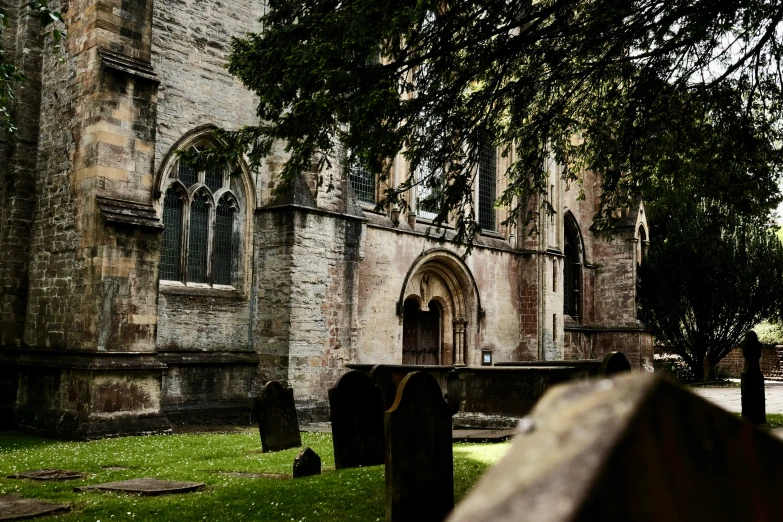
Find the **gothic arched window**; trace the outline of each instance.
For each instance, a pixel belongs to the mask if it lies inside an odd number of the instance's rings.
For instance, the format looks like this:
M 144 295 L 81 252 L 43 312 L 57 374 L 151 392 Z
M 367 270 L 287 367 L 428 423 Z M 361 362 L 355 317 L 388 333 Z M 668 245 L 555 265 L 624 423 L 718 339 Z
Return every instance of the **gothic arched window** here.
M 161 280 L 214 285 L 236 285 L 240 264 L 238 258 L 242 241 L 240 233 L 241 223 L 240 199 L 234 191 L 241 185 L 233 181 L 229 173 L 229 166 L 219 169 L 198 170 L 186 165 L 181 161 L 175 161 L 164 184 L 163 213 L 164 230 L 161 253 L 160 274 Z
M 581 247 L 577 225 L 573 217 L 568 214 L 565 219 L 564 242 L 563 276 L 564 298 L 564 314 L 569 316 L 576 321 L 579 321 L 581 306 L 581 296 L 582 280 Z

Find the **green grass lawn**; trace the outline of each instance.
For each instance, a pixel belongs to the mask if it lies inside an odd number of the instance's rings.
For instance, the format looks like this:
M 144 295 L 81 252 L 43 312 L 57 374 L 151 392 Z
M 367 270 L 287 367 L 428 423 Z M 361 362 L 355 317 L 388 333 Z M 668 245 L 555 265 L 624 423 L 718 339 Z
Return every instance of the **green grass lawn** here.
M 247 429 L 229 434 L 199 434 L 119 438 L 85 442 L 64 442 L 28 436 L 13 432 L 0 432 L 0 493 L 13 493 L 72 505 L 70 513 L 37 520 L 92 521 L 162 520 L 205 521 L 375 521 L 384 519 L 384 470 L 381 466 L 335 471 L 331 438 L 329 434 L 303 433 L 303 444 L 314 449 L 322 458 L 322 476 L 299 479 L 267 479 L 227 476 L 219 472 L 285 473 L 290 476 L 293 460 L 299 448 L 275 453 L 262 453 L 257 431 Z M 208 486 L 200 492 L 156 497 L 140 497 L 121 494 L 91 492 L 73 493 L 74 487 L 139 477 L 205 482 Z M 454 444 L 455 495 L 458 502 L 466 494 L 485 470 L 503 456 L 511 443 L 495 444 Z M 4 478 L 9 474 L 39 468 L 58 468 L 89 473 L 85 479 L 62 482 L 42 482 Z M 105 467 L 124 467 L 128 470 L 110 470 Z

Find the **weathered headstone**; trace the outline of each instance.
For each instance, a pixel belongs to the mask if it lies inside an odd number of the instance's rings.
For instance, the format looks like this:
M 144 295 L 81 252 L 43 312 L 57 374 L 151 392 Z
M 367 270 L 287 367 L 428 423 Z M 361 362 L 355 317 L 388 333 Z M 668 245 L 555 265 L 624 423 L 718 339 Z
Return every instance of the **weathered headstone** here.
M 755 424 L 761 424 L 766 423 L 764 378 L 760 368 L 760 362 L 762 347 L 755 332 L 749 330 L 741 343 L 742 353 L 745 360 L 744 366 L 741 376 L 741 393 L 742 417 Z
M 437 522 L 443 520 L 453 507 L 454 499 L 451 413 L 436 379 L 427 373 L 415 372 L 406 376 L 400 384 L 394 404 L 385 415 L 386 449 L 385 468 L 386 498 L 386 522 L 413 522 L 420 521 Z
M 293 478 L 298 478 L 321 474 L 321 459 L 310 447 L 304 447 L 295 458 L 293 466 Z
M 330 389 L 328 393 L 329 399 L 335 463 L 337 469 L 384 464 L 384 410 L 380 390 L 366 374 L 355 370 L 350 370 L 339 378 L 334 388 Z
M 370 371 L 369 375 L 374 384 L 379 388 L 383 404 L 384 411 L 388 410 L 393 404 L 396 394 L 396 385 L 394 382 L 390 369 L 384 365 L 375 365 Z
M 783 507 L 783 442 L 672 382 L 650 375 L 626 375 L 607 380 L 588 380 L 555 387 L 544 396 L 527 419 L 506 456 L 484 476 L 468 497 L 456 508 L 449 522 L 500 522 L 526 520 L 541 522 L 627 522 L 661 520 L 726 522 L 741 520 L 767 521 L 780 520 Z
M 151 478 L 138 478 L 128 480 L 104 483 L 73 488 L 75 492 L 79 492 L 93 490 L 119 492 L 144 496 L 156 496 L 165 494 L 186 493 L 195 491 L 204 487 L 205 483 L 173 481 Z
M 622 372 L 631 371 L 631 367 L 629 362 L 623 353 L 618 351 L 614 351 L 608 353 L 603 360 L 599 370 L 599 375 L 604 376 L 608 376 Z
M 293 390 L 289 388 L 284 388 L 278 381 L 269 381 L 263 388 L 259 396 L 253 401 L 258 423 L 263 452 L 271 452 L 302 446 L 297 413 L 294 401 Z

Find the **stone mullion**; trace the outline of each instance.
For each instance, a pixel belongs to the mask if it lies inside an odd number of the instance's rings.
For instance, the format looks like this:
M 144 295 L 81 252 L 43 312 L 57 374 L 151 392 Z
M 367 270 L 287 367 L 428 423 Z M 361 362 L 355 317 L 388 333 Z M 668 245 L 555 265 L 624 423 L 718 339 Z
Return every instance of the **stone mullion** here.
M 213 268 L 213 258 L 214 254 L 213 250 L 214 232 L 216 217 L 216 206 L 217 204 L 214 200 L 214 194 L 213 197 L 213 203 L 208 205 L 207 245 L 206 246 L 207 250 L 206 261 L 206 275 L 205 279 L 210 286 L 214 285 L 212 266 Z
M 180 262 L 181 278 L 183 283 L 187 285 L 188 279 L 188 269 L 189 247 L 190 223 L 190 210 L 192 197 L 188 197 L 185 201 L 183 207 L 182 240 L 181 258 Z

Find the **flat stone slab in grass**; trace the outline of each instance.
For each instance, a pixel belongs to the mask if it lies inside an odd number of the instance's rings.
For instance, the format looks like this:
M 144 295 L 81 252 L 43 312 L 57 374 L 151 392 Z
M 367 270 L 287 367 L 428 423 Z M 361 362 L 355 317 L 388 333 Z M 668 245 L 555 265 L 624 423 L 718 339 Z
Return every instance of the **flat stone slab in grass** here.
M 129 480 L 105 483 L 74 488 L 74 491 L 78 492 L 92 490 L 121 492 L 145 496 L 153 496 L 166 494 L 185 493 L 195 491 L 205 486 L 205 483 L 171 481 L 152 478 L 140 478 Z
M 9 494 L 5 495 L 0 495 L 0 520 L 15 520 L 24 519 L 68 511 L 70 506 L 33 499 L 25 498 L 15 494 Z
M 292 477 L 289 475 L 278 473 L 263 473 L 241 472 L 218 472 L 218 474 L 226 476 L 236 477 L 243 478 L 251 478 L 256 479 L 260 478 L 267 479 L 289 479 Z
M 458 429 L 452 431 L 452 442 L 502 442 L 507 440 L 513 436 L 516 432 L 516 430 L 493 429 Z
M 71 471 L 58 469 L 39 469 L 26 471 L 16 474 L 9 475 L 8 478 L 24 479 L 28 479 L 44 481 L 59 481 L 80 479 L 86 477 L 85 473 Z

